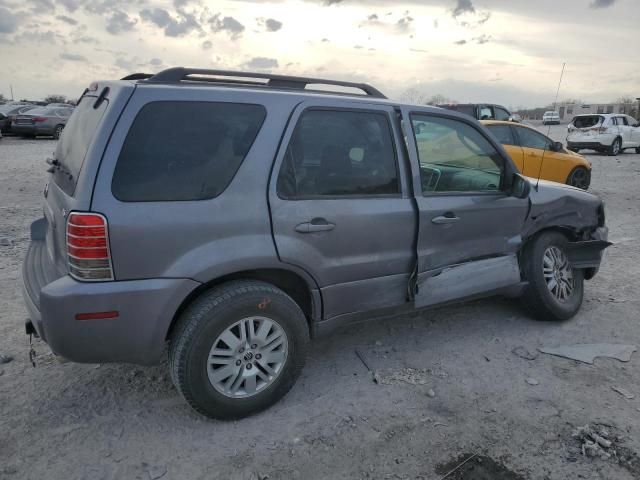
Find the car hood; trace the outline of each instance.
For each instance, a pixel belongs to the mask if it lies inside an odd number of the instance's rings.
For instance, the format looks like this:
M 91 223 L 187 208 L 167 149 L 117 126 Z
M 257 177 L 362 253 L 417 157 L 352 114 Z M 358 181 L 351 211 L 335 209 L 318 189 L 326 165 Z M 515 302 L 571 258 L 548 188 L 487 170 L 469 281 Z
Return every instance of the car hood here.
M 599 212 L 603 205 L 602 200 L 597 196 L 575 187 L 554 182 L 529 178 L 531 185 L 530 201 L 531 205 L 530 211 L 525 223 L 524 233 L 525 237 L 545 228 L 554 227 L 568 228 L 576 232 L 596 228 L 599 221 Z

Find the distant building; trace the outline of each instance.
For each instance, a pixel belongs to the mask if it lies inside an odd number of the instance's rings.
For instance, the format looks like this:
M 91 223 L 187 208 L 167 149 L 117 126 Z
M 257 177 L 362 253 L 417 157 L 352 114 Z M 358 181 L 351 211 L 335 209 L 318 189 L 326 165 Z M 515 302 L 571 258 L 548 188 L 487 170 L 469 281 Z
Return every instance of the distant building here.
M 609 104 L 595 103 L 586 103 L 578 104 L 558 103 L 556 109 L 559 113 L 561 121 L 568 123 L 572 120 L 574 116 L 584 114 L 604 114 L 617 113 L 629 115 L 637 119 L 638 117 L 638 103 L 625 104 L 607 103 Z

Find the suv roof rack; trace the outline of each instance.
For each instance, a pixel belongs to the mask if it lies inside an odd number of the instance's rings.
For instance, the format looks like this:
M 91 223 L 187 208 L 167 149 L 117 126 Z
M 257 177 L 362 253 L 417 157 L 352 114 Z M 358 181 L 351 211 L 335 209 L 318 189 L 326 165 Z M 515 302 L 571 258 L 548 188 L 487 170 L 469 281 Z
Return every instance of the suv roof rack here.
M 123 80 L 136 80 L 147 79 L 153 77 L 153 74 L 141 73 L 132 73 L 120 79 Z
M 353 88 L 363 91 L 365 95 L 380 98 L 388 98 L 373 86 L 363 83 L 359 83 L 334 80 L 261 73 L 220 70 L 174 67 L 160 72 L 154 75 L 138 74 L 129 75 L 126 79 L 139 75 L 146 75 L 142 79 L 154 83 L 177 83 L 182 81 L 199 82 L 204 82 L 250 86 L 258 86 L 285 89 L 294 89 L 303 90 L 309 85 L 329 85 Z M 311 90 L 319 93 L 344 94 L 344 92 L 338 92 L 318 90 Z M 265 82 L 255 81 L 251 79 L 259 79 L 268 80 Z

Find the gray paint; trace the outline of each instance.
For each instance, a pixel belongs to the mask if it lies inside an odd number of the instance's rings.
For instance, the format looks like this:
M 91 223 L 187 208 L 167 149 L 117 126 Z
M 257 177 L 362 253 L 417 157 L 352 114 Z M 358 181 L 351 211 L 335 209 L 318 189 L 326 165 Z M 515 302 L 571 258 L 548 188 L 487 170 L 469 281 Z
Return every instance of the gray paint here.
M 33 284 L 25 290 L 25 302 L 34 325 L 56 353 L 80 362 L 122 361 L 147 364 L 159 360 L 167 333 L 177 312 L 199 287 L 229 275 L 250 276 L 253 270 L 285 271 L 295 274 L 312 299 L 311 332 L 381 314 L 392 314 L 522 286 L 516 259 L 524 243 L 543 228 L 560 228 L 571 231 L 579 241 L 606 240 L 606 227 L 598 228 L 599 198 L 580 190 L 543 181 L 525 200 L 511 195 L 511 177 L 517 170 L 506 153 L 485 128 L 466 115 L 435 108 L 401 105 L 382 99 L 290 91 L 195 84 L 157 84 L 125 81 L 100 83 L 98 91 L 109 85 L 108 107 L 89 150 L 72 198 L 51 182 L 44 209 L 48 227 L 40 220 L 32 228 L 31 260 L 46 251 L 44 262 L 25 261 L 25 279 L 42 278 L 35 282 L 39 295 L 33 293 Z M 268 114 L 253 146 L 226 191 L 217 198 L 199 201 L 125 203 L 116 199 L 111 192 L 111 180 L 120 149 L 136 115 L 148 102 L 166 100 L 254 103 L 264 106 Z M 394 133 L 401 192 L 394 196 L 308 200 L 284 200 L 277 196 L 276 183 L 283 156 L 299 115 L 308 107 L 319 107 L 373 110 L 388 115 Z M 506 175 L 500 192 L 422 196 L 416 142 L 405 143 L 397 114 L 405 118 L 405 127 L 411 111 L 457 119 L 479 130 L 504 158 Z M 67 276 L 64 212 L 93 210 L 107 216 L 116 282 L 81 283 Z M 305 232 L 295 231 L 298 225 L 320 216 L 336 226 L 331 231 Z M 120 311 L 119 319 L 80 322 L 73 319 L 76 312 Z M 451 211 L 461 220 L 454 223 L 433 223 L 433 219 Z M 414 302 L 415 283 L 420 287 Z

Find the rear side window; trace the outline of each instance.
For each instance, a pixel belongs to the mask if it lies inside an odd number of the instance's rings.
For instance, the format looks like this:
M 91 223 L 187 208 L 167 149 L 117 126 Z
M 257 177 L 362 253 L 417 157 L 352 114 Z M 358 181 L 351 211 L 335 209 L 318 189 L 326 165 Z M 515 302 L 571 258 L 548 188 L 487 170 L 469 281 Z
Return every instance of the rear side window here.
M 573 125 L 577 128 L 589 128 L 595 126 L 604 121 L 604 117 L 597 115 L 590 115 L 588 116 L 583 116 L 575 117 L 573 121 Z
M 278 193 L 281 197 L 290 199 L 329 196 L 354 196 L 395 194 L 399 193 L 396 156 L 388 117 L 385 113 L 354 111 L 308 110 L 301 116 L 286 152 L 277 185 Z
M 103 102 L 97 109 L 93 108 L 95 97 L 84 96 L 66 124 L 64 132 L 57 144 L 55 158 L 60 162 L 61 168 L 55 170 L 53 177 L 56 184 L 68 195 L 73 195 L 78 177 L 82 167 L 87 151 L 109 102 Z M 29 110 L 29 114 L 35 113 Z
M 520 141 L 520 145 L 523 147 L 535 149 L 549 149 L 551 142 L 548 138 L 541 134 L 531 129 L 524 127 L 517 127 L 517 133 Z
M 516 145 L 516 143 L 510 126 L 506 125 L 488 125 L 487 127 L 500 143 L 504 145 Z
M 496 120 L 507 121 L 512 117 L 509 113 L 509 112 L 502 108 L 498 107 L 494 107 L 495 117 Z
M 266 114 L 264 107 L 259 105 L 210 102 L 153 102 L 144 106 L 136 117 L 128 133 L 117 162 L 112 182 L 112 191 L 115 197 L 122 201 L 175 201 L 208 199 L 220 195 L 231 181 L 251 147 L 264 121 Z

